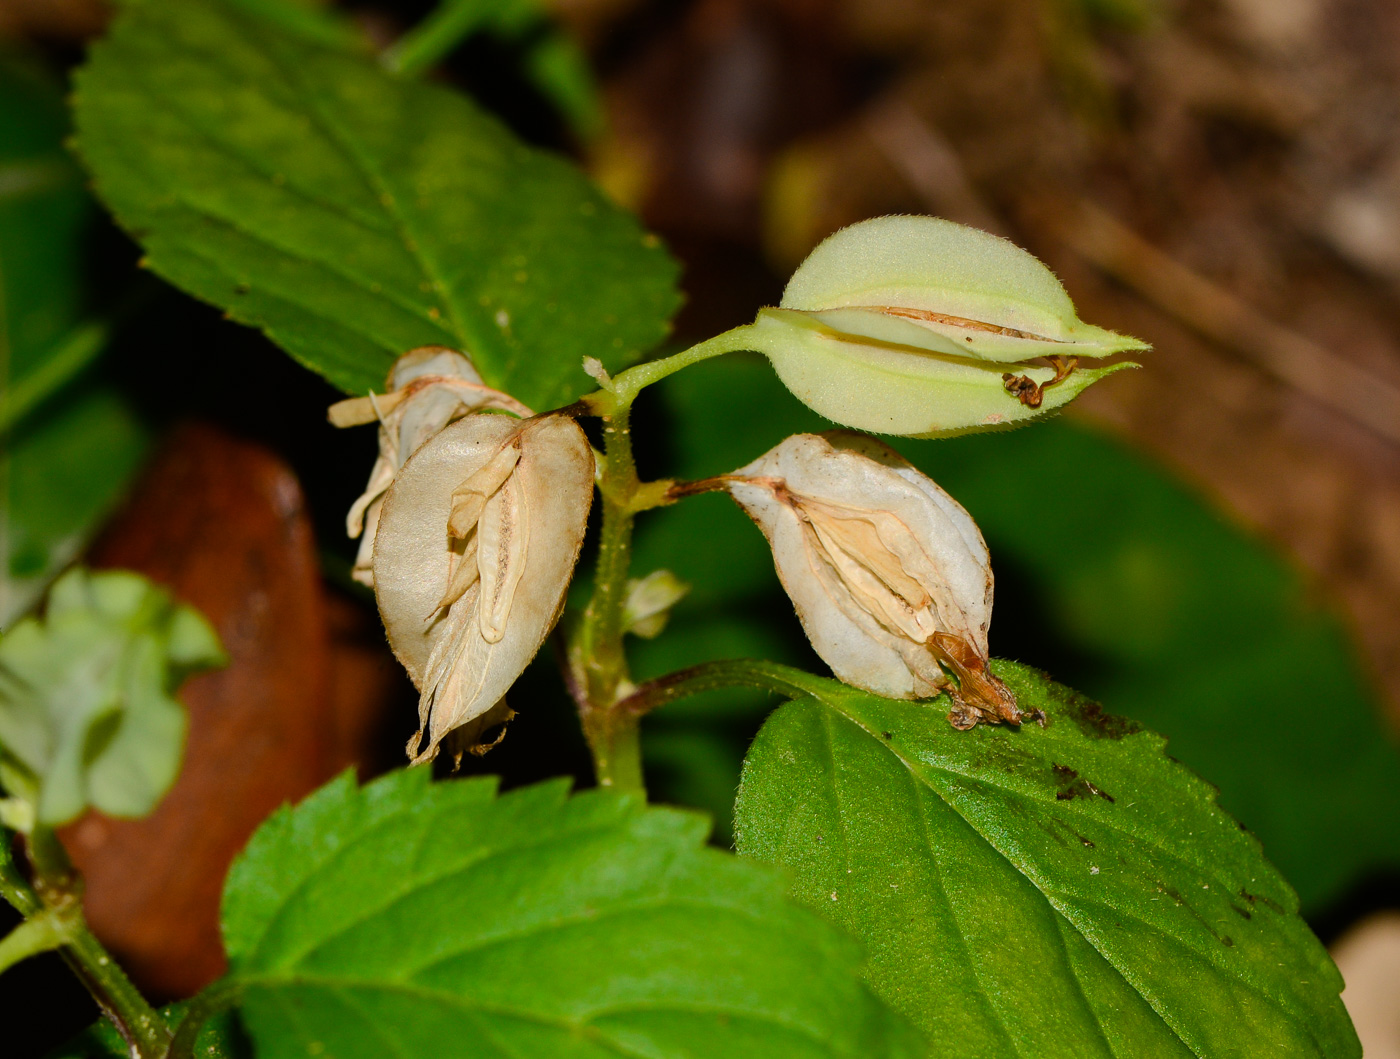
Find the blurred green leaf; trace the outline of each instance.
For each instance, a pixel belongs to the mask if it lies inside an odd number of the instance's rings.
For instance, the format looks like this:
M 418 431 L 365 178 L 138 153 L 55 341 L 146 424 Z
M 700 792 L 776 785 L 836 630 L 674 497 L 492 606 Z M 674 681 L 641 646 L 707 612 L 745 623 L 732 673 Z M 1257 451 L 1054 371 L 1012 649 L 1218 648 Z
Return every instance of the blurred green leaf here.
M 562 113 L 576 133 L 586 141 L 602 132 L 604 121 L 603 107 L 586 55 L 574 40 L 553 24 L 549 7 L 541 0 L 442 0 L 437 7 L 384 53 L 383 62 L 389 69 L 406 74 L 420 73 L 439 63 L 461 44 L 482 32 L 524 47 L 524 74 Z
M 129 408 L 111 392 L 86 388 L 56 396 L 104 348 L 106 327 L 83 320 L 86 225 L 93 212 L 78 169 L 61 146 L 68 127 L 61 85 L 23 57 L 0 53 L 0 628 L 6 627 L 36 600 L 52 576 L 76 555 L 98 518 L 108 510 L 143 454 L 146 434 Z
M 595 790 L 570 798 L 562 782 L 523 788 L 497 798 L 492 779 L 431 783 L 427 769 L 399 771 L 360 789 L 348 773 L 263 825 L 229 874 L 224 901 L 224 932 L 233 983 L 242 989 L 242 1015 L 261 1059 L 324 1054 L 340 1059 L 481 1056 L 588 1057 L 862 1057 L 921 1055 L 923 1045 L 910 1026 L 879 1003 L 858 980 L 860 953 L 855 943 L 783 897 L 780 877 L 703 846 L 707 824 L 694 814 L 644 807 L 638 799 Z
M 7 627 L 36 601 L 53 575 L 76 557 L 96 524 L 119 498 L 126 482 L 139 466 L 147 447 L 148 433 L 128 404 L 109 388 L 82 388 L 21 426 L 4 444 L 0 457 L 0 559 L 0 630 Z
M 179 4 L 144 3 L 125 10 L 77 78 L 75 110 L 80 149 L 103 199 L 146 251 L 150 267 L 186 291 L 224 308 L 232 318 L 261 328 L 292 355 L 351 393 L 378 388 L 395 356 L 417 345 L 442 344 L 467 350 L 487 381 L 541 410 L 565 403 L 593 386 L 580 367 L 583 355 L 599 356 L 611 370 L 626 365 L 663 337 L 678 301 L 675 263 L 660 245 L 566 161 L 526 147 L 466 98 L 441 86 L 395 77 L 370 60 L 287 33 L 219 0 L 185 0 Z
M 82 176 L 61 145 L 68 128 L 60 87 L 36 66 L 14 54 L 0 53 L 0 385 L 7 395 L 13 387 L 22 387 L 27 376 L 43 367 L 46 353 L 59 344 L 77 323 L 82 307 L 83 230 L 91 215 L 91 204 L 83 189 Z
M 194 609 L 174 603 L 164 591 L 137 574 L 121 571 L 93 573 L 76 568 L 57 580 L 49 594 L 44 618 L 26 618 L 0 638 L 0 777 L 9 793 L 33 804 L 38 822 L 52 827 L 72 821 L 90 806 L 115 817 L 138 817 L 149 813 L 175 780 L 183 751 L 187 720 L 172 692 L 188 673 L 225 661 L 216 633 Z
M 988 540 L 998 581 L 991 647 L 1040 667 L 1171 738 L 1172 753 L 1221 788 L 1221 804 L 1260 836 L 1266 852 L 1299 891 L 1305 911 L 1316 912 L 1373 869 L 1400 867 L 1400 760 L 1342 623 L 1296 570 L 1263 542 L 1239 529 L 1147 457 L 1103 434 L 1061 419 L 1021 431 L 933 442 L 901 441 L 896 447 L 970 510 Z M 696 587 L 677 607 L 666 635 L 631 647 L 643 677 L 719 657 L 766 657 L 805 666 L 810 656 L 774 573 L 767 545 L 741 512 L 723 496 L 703 496 L 663 510 L 641 522 L 636 550 L 638 569 L 665 566 Z M 673 454 L 662 471 L 691 479 L 724 472 L 748 462 L 789 433 L 829 427 L 786 394 L 762 360 L 731 355 L 687 370 L 662 383 Z M 767 710 L 768 698 L 730 691 L 662 710 L 646 724 L 664 727 L 677 708 L 693 718 L 702 708 Z
M 738 850 L 792 871 L 796 896 L 862 938 L 870 950 L 869 978 L 875 990 L 929 1033 L 934 1055 L 1084 1059 L 1126 1056 L 1361 1056 L 1360 1046 L 1339 996 L 1342 977 L 1298 914 L 1295 893 L 1262 855 L 1257 842 L 1215 805 L 1215 790 L 1164 754 L 1164 742 L 1021 665 L 995 665 L 1024 710 L 1043 709 L 1048 724 L 955 731 L 946 719 L 947 699 L 922 704 L 884 699 L 833 681 L 807 677 L 794 681 L 814 696 L 782 706 L 767 723 L 749 753 L 735 813 Z

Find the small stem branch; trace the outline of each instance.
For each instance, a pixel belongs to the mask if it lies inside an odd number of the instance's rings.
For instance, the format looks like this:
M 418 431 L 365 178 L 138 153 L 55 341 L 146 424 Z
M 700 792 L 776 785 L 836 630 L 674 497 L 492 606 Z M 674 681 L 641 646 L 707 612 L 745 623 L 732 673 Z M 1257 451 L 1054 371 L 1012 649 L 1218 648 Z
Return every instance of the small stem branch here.
M 750 323 L 720 334 L 676 354 L 627 369 L 611 379 L 606 389 L 587 396 L 583 399 L 594 405 L 599 414 L 607 414 L 612 406 L 629 408 L 642 389 L 684 368 L 704 360 L 730 352 L 757 349 L 758 326 Z
M 52 909 L 44 909 L 23 921 L 7 935 L 0 939 L 0 973 L 29 957 L 58 948 L 72 940 L 74 923 L 70 918 Z
M 703 663 L 647 682 L 617 703 L 617 710 L 639 717 L 665 704 L 718 688 L 742 686 L 758 688 L 791 698 L 815 693 L 821 689 L 818 679 L 798 669 L 767 661 L 740 659 Z
M 200 1032 L 209 1019 L 229 1009 L 239 1002 L 242 989 L 233 983 L 223 981 L 212 985 L 200 993 L 189 1003 L 170 1043 L 165 1059 L 193 1059 Z
M 29 412 L 66 384 L 90 364 L 103 349 L 109 336 L 109 326 L 100 322 L 89 322 L 74 328 L 39 362 L 39 366 L 0 391 L 0 435 L 5 434 Z
M 483 25 L 491 9 L 490 5 L 460 0 L 443 0 L 434 11 L 383 53 L 380 61 L 390 71 L 403 75 L 416 75 L 438 64 L 469 36 Z

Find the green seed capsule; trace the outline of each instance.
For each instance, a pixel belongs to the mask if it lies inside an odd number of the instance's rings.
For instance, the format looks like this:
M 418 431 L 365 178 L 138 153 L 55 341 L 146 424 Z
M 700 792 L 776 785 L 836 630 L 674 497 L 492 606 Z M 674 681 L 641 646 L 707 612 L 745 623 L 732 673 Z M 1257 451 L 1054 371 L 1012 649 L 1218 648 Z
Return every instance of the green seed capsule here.
M 1134 364 L 1122 362 L 1088 370 L 1079 361 L 1149 347 L 1141 341 L 1082 322 L 1059 280 L 1042 262 L 1005 239 L 934 217 L 889 216 L 862 222 L 835 233 L 813 251 L 791 278 L 779 308 L 762 310 L 748 336 L 769 358 L 784 384 L 815 411 L 841 424 L 880 433 L 927 437 L 1009 426 L 1058 409 L 1098 379 Z

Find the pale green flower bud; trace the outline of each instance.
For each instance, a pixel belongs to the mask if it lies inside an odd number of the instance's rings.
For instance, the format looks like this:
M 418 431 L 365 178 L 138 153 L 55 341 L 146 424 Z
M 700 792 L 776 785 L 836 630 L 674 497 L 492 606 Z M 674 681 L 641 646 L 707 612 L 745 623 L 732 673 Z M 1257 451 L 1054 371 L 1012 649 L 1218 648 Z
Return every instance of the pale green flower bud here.
M 691 586 L 678 578 L 670 570 L 658 569 L 641 579 L 628 579 L 623 616 L 623 630 L 644 639 L 653 639 L 663 631 L 675 604 L 687 595 Z
M 1063 406 L 1098 379 L 1133 364 L 1124 362 L 1088 369 L 1079 362 L 1148 347 L 1144 342 L 1082 322 L 1061 283 L 1043 263 L 1005 239 L 934 217 L 889 216 L 858 223 L 835 233 L 817 247 L 792 276 L 778 309 L 763 309 L 749 333 L 755 347 L 767 355 L 784 384 L 810 408 L 841 424 L 879 433 L 928 437 L 1010 426 Z

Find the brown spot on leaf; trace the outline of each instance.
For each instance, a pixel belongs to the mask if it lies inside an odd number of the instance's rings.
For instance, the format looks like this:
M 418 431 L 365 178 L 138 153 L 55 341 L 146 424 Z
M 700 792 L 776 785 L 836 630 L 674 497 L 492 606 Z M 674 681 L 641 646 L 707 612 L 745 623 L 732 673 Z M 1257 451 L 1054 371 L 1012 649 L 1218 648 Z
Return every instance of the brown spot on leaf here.
M 1113 797 L 1088 780 L 1083 778 L 1073 769 L 1060 764 L 1054 764 L 1052 770 L 1058 782 L 1063 785 L 1056 795 L 1056 800 L 1065 801 L 1083 797 L 1099 797 L 1111 803 L 1115 801 Z

